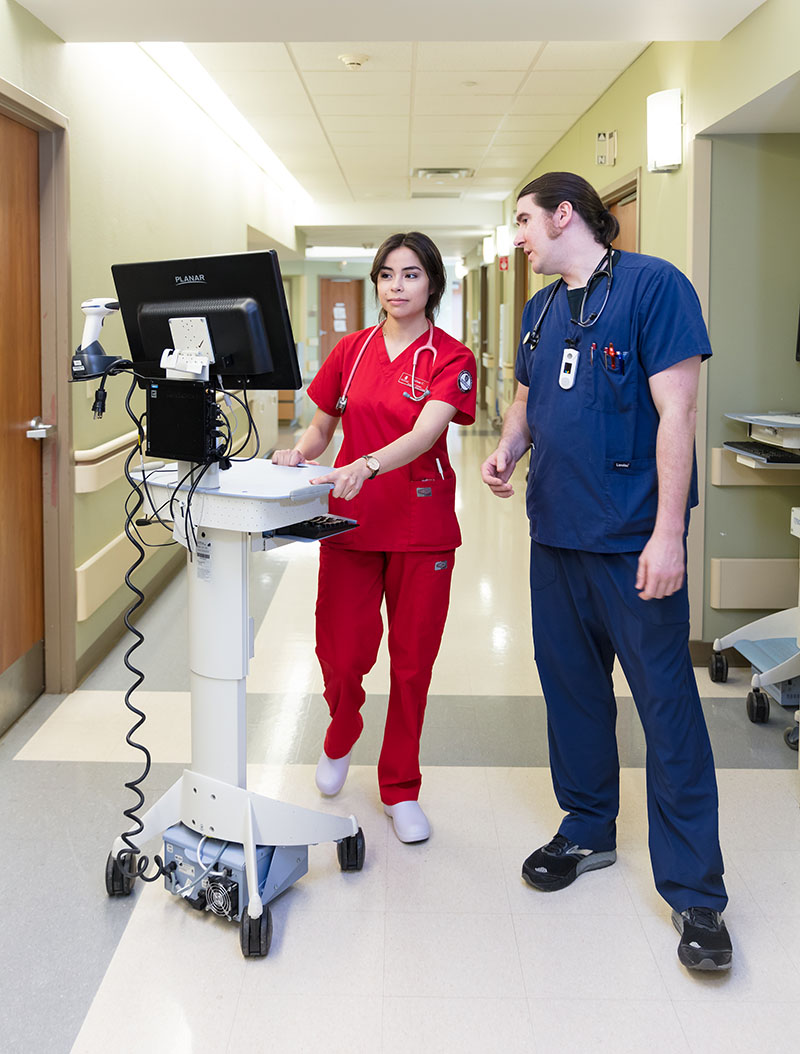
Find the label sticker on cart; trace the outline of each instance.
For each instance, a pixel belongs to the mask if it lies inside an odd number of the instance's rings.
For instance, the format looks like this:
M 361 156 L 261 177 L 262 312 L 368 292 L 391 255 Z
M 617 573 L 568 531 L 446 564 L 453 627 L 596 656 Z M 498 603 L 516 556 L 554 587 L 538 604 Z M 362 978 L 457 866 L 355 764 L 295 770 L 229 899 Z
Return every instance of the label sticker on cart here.
M 212 543 L 210 539 L 199 537 L 196 544 L 195 555 L 198 579 L 208 582 L 211 578 L 211 561 Z

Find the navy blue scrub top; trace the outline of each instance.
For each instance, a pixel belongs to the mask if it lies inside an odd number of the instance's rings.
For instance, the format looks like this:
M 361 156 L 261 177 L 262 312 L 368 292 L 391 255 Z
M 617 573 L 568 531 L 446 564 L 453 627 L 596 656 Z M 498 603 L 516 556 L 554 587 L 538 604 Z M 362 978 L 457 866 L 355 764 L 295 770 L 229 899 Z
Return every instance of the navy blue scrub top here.
M 529 389 L 527 420 L 533 442 L 526 502 L 532 539 L 545 545 L 596 552 L 629 552 L 642 550 L 653 530 L 657 508 L 656 436 L 659 419 L 647 378 L 697 354 L 709 358 L 711 350 L 697 295 L 689 280 L 671 264 L 658 258 L 624 252 L 614 255 L 613 284 L 605 309 L 596 323 L 584 330 L 571 320 L 566 285 L 560 287 L 543 322 L 538 346 L 533 350 L 521 340 L 516 361 L 516 378 Z M 558 384 L 566 339 L 574 341 L 580 355 L 573 387 L 564 391 Z M 526 303 L 522 316 L 520 338 L 533 329 L 552 287 L 547 286 Z M 585 318 L 603 302 L 606 280 L 600 278 L 592 288 L 584 314 Z M 693 468 L 687 511 L 697 503 L 696 462 Z M 617 369 L 611 370 L 604 349 L 614 347 Z

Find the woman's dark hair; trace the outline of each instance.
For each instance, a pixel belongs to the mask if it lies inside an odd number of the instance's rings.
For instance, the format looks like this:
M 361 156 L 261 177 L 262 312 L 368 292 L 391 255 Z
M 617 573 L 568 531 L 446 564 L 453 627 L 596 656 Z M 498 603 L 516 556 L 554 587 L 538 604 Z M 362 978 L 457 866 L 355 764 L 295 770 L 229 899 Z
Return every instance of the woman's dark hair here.
M 573 173 L 565 172 L 549 172 L 528 183 L 518 194 L 518 200 L 527 195 L 532 195 L 536 204 L 541 208 L 552 214 L 562 202 L 568 201 L 590 229 L 599 243 L 608 247 L 619 234 L 619 223 L 604 205 L 596 191 L 585 179 Z
M 407 233 L 399 233 L 389 236 L 377 250 L 370 273 L 370 277 L 377 293 L 377 280 L 389 254 L 399 247 L 407 247 L 416 254 L 429 280 L 429 294 L 425 310 L 425 314 L 429 321 L 433 322 L 446 286 L 446 273 L 439 250 L 429 237 L 419 232 L 412 231 Z M 387 316 L 382 308 L 379 316 L 381 321 Z

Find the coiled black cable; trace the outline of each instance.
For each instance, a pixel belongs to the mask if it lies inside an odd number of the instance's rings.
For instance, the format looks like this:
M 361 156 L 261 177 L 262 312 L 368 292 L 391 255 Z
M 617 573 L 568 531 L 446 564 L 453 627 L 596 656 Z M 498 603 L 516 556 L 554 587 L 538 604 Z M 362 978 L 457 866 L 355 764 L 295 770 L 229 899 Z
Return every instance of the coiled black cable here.
M 119 836 L 127 847 L 118 851 L 116 858 L 117 864 L 124 877 L 130 880 L 139 878 L 146 882 L 152 882 L 174 870 L 174 864 L 165 866 L 159 854 L 152 857 L 157 870 L 151 875 L 146 874 L 150 866 L 150 858 L 142 853 L 134 840 L 145 828 L 138 813 L 146 800 L 140 786 L 148 776 L 151 766 L 151 755 L 149 749 L 133 737 L 147 716 L 132 703 L 131 696 L 144 680 L 144 674 L 130 661 L 134 652 L 144 642 L 144 635 L 131 621 L 131 617 L 144 601 L 144 594 L 133 581 L 131 576 L 144 560 L 145 552 L 134 526 L 134 517 L 145 501 L 139 481 L 131 475 L 130 467 L 134 458 L 141 450 L 145 439 L 141 417 L 136 416 L 131 405 L 131 397 L 137 383 L 134 375 L 125 399 L 125 407 L 137 430 L 137 439 L 125 460 L 125 476 L 131 487 L 131 495 L 135 495 L 135 503 L 126 502 L 125 534 L 137 551 L 137 556 L 125 574 L 125 583 L 136 597 L 125 613 L 124 622 L 128 632 L 136 638 L 123 657 L 124 666 L 134 675 L 134 680 L 125 693 L 124 700 L 126 706 L 137 718 L 125 737 L 127 744 L 144 754 L 144 766 L 139 776 L 125 783 L 125 787 L 137 797 L 135 803 L 122 812 L 133 826 Z

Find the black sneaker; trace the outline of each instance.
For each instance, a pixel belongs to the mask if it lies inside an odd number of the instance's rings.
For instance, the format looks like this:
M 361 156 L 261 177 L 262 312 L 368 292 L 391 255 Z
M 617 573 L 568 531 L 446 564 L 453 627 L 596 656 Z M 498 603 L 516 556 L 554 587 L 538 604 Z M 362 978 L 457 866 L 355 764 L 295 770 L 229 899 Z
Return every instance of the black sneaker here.
M 550 842 L 533 853 L 524 862 L 522 868 L 522 876 L 528 884 L 541 891 L 553 891 L 562 889 L 569 885 L 583 872 L 602 868 L 612 865 L 616 859 L 616 850 L 598 851 L 581 848 L 561 834 L 557 834 Z
M 704 970 L 726 970 L 730 968 L 732 960 L 732 943 L 720 912 L 706 907 L 690 907 L 682 912 L 672 911 L 672 921 L 681 936 L 677 952 L 680 962 L 689 969 Z

